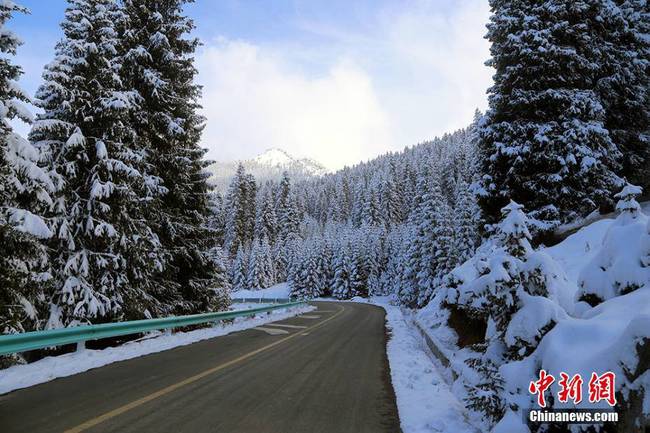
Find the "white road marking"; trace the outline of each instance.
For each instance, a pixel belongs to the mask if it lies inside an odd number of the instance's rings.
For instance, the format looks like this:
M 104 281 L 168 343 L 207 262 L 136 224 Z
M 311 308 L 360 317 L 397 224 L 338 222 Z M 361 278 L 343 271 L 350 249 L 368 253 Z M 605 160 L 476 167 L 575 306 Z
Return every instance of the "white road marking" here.
M 306 326 L 302 326 L 285 324 L 279 324 L 271 323 L 269 324 L 264 325 L 266 326 L 277 327 L 295 329 L 303 329 L 307 328 Z
M 311 315 L 300 315 L 302 316 L 297 316 L 298 318 L 311 319 L 319 319 L 320 317 L 321 316 Z
M 270 335 L 277 335 L 288 334 L 289 332 L 285 330 L 279 329 L 270 328 L 262 327 L 255 327 L 253 329 L 265 332 Z
M 310 334 L 307 332 L 300 334 L 303 336 L 307 336 Z

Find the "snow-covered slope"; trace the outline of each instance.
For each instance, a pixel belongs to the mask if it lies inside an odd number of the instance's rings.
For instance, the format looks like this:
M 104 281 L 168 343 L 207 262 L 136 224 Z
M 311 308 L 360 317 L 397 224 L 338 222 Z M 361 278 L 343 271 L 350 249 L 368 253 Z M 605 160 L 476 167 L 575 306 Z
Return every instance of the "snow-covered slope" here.
M 242 290 L 236 291 L 231 293 L 231 298 L 235 299 L 250 298 L 261 298 L 265 299 L 284 298 L 289 298 L 291 290 L 289 285 L 285 282 L 278 284 L 271 287 L 265 289 L 255 290 Z
M 534 396 L 527 392 L 529 383 L 537 378 L 540 368 L 558 378 L 563 371 L 571 377 L 579 373 L 586 385 L 593 373 L 614 372 L 621 420 L 626 423 L 637 422 L 650 414 L 650 373 L 647 369 L 650 339 L 650 220 L 647 215 L 647 209 L 621 193 L 618 207 L 620 214 L 587 224 L 555 246 L 531 251 L 526 257 L 527 263 L 542 262 L 548 294 L 537 297 L 519 293 L 523 306 L 509 321 L 504 343 L 514 347 L 516 338 L 530 341 L 530 351 L 520 359 L 505 359 L 497 371 L 503 380 L 503 397 L 507 406 L 522 411 L 535 406 Z M 442 287 L 429 305 L 418 313 L 417 320 L 441 351 L 450 359 L 452 369 L 458 378 L 453 387 L 456 397 L 462 401 L 468 398 L 467 384 L 473 383 L 475 373 L 467 364 L 477 354 L 471 346 L 461 347 L 461 334 L 469 332 L 457 323 L 452 323 L 449 310 L 445 306 L 452 291 L 459 291 L 458 302 L 468 292 L 475 291 L 484 275 L 476 270 L 493 264 L 489 248 L 483 247 L 476 256 L 454 270 L 456 287 Z M 489 423 L 482 421 L 483 413 L 472 413 L 471 419 L 484 431 L 529 432 L 522 422 L 522 413 L 506 413 L 493 431 Z M 609 408 L 606 402 L 592 403 L 583 400 L 576 408 Z M 554 401 L 553 408 L 574 408 L 571 401 L 564 403 Z M 488 326 L 486 333 L 493 339 L 496 331 Z M 555 394 L 558 389 L 555 383 L 551 389 Z M 550 323 L 550 330 L 544 329 Z
M 231 162 L 216 162 L 207 168 L 212 174 L 210 181 L 216 186 L 217 190 L 222 191 L 226 190 L 231 179 L 234 175 L 239 163 L 243 164 L 246 172 L 252 174 L 261 183 L 267 180 L 275 179 L 279 179 L 284 171 L 288 172 L 292 180 L 302 180 L 306 178 L 317 176 L 321 176 L 329 172 L 325 167 L 316 161 L 306 158 L 296 158 L 285 151 L 277 148 L 272 148 L 267 150 L 263 153 L 251 159 L 247 160 Z

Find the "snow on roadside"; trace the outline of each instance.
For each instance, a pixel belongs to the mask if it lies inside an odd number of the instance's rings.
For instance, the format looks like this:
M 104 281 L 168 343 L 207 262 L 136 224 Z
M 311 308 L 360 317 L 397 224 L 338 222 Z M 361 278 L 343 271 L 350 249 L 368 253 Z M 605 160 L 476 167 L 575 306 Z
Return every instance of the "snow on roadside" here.
M 210 328 L 206 328 L 188 332 L 180 332 L 169 335 L 158 332 L 142 339 L 126 343 L 120 346 L 107 348 L 102 350 L 92 350 L 88 349 L 78 352 L 45 358 L 30 364 L 13 366 L 0 371 L 0 395 L 15 390 L 50 381 L 57 378 L 69 376 L 107 365 L 116 362 L 130 359 L 217 337 L 263 325 L 272 322 L 283 320 L 316 309 L 312 306 L 305 306 L 274 310 L 269 314 L 263 313 L 253 318 L 238 318 L 229 324 L 220 324 Z
M 265 289 L 255 290 L 241 290 L 231 293 L 231 299 L 256 298 L 289 298 L 291 290 L 288 283 L 284 282 L 270 287 Z
M 355 297 L 355 302 L 365 302 L 382 307 L 386 312 L 386 325 L 390 335 L 387 345 L 387 353 L 389 361 L 393 386 L 395 392 L 402 431 L 406 433 L 430 433 L 434 432 L 457 433 L 476 432 L 465 419 L 465 409 L 452 393 L 445 381 L 426 345 L 413 324 L 402 313 L 399 307 L 390 304 L 388 297 L 374 297 L 368 300 Z
M 245 303 L 241 302 L 237 302 L 230 305 L 230 311 L 238 311 L 256 308 L 260 308 L 272 305 L 274 304 L 269 303 L 251 303 L 247 302 Z

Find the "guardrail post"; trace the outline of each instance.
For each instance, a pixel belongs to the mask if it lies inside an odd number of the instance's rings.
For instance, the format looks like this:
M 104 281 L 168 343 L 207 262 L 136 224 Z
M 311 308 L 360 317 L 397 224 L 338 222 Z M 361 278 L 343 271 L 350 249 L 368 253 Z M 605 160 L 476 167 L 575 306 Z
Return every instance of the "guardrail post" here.
M 85 341 L 81 341 L 77 342 L 76 352 L 81 352 L 85 351 L 86 347 L 85 346 Z
M 170 328 L 166 328 L 164 331 L 164 335 L 167 336 L 171 336 L 172 334 L 172 329 Z

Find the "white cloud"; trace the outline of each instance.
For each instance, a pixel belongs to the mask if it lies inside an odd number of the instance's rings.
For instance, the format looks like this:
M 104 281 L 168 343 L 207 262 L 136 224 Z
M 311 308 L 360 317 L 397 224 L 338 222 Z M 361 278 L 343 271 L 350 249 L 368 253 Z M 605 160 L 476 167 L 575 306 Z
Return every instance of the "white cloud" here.
M 378 151 L 387 151 L 392 143 L 389 118 L 381 107 L 369 76 L 353 62 L 338 60 L 321 76 L 313 77 L 303 71 L 282 53 L 243 42 L 222 40 L 204 49 L 198 59 L 200 81 L 204 86 L 203 107 L 208 120 L 203 140 L 204 145 L 210 149 L 209 157 L 222 160 L 251 157 L 269 147 L 280 147 L 295 155 L 311 157 L 331 168 L 338 168 L 345 164 L 355 163 Z
M 362 30 L 343 28 L 324 22 L 298 22 L 301 31 L 311 34 L 306 44 L 299 38 L 286 42 L 259 44 L 222 38 L 206 46 L 198 58 L 199 80 L 204 86 L 203 103 L 208 122 L 203 141 L 212 159 L 227 160 L 251 157 L 270 147 L 280 147 L 295 155 L 311 157 L 332 168 L 355 163 L 469 125 L 476 108 L 484 109 L 486 105 L 485 91 L 491 84 L 492 71 L 483 65 L 489 54 L 489 45 L 483 38 L 489 11 L 487 0 L 459 0 L 449 3 L 438 0 L 417 0 L 387 9 L 370 11 Z

